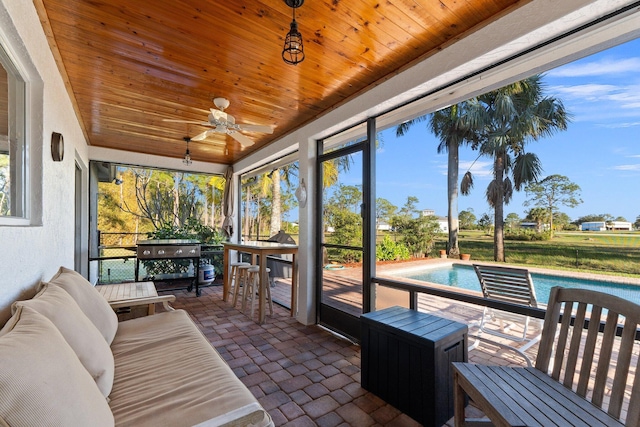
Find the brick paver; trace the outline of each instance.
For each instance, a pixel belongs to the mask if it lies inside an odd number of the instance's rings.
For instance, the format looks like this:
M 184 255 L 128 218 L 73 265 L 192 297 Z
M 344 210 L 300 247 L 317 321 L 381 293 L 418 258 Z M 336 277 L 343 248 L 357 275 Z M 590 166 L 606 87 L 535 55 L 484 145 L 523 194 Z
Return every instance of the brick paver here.
M 298 427 L 311 426 L 331 427 L 336 426 L 396 426 L 409 427 L 420 424 L 376 396 L 360 387 L 360 346 L 340 339 L 318 327 L 302 325 L 289 316 L 289 311 L 275 304 L 273 317 L 268 316 L 266 324 L 260 325 L 227 302 L 221 300 L 222 286 L 202 288 L 202 297 L 195 297 L 193 292 L 173 291 L 177 298 L 174 307 L 187 310 L 207 338 L 232 368 L 235 373 L 271 415 L 276 426 Z M 492 361 L 503 358 L 498 349 L 488 346 L 490 352 L 474 351 L 479 360 Z

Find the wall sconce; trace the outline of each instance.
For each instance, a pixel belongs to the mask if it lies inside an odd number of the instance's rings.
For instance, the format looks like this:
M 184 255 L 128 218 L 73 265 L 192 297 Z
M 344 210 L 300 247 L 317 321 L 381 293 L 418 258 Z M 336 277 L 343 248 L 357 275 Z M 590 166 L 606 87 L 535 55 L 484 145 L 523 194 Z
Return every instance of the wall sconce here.
M 62 134 L 57 132 L 53 132 L 51 138 L 51 154 L 53 161 L 59 162 L 63 160 L 64 156 L 64 139 Z
M 298 187 L 295 192 L 295 195 L 299 203 L 299 207 L 303 208 L 306 206 L 307 198 L 307 193 L 306 186 L 304 182 L 304 179 L 302 178 Z
M 292 8 L 293 14 L 293 19 L 290 25 L 290 31 L 286 34 L 282 56 L 285 63 L 292 65 L 296 65 L 305 59 L 302 36 L 298 29 L 297 23 L 295 19 L 295 10 L 303 4 L 305 0 L 284 0 L 287 5 Z

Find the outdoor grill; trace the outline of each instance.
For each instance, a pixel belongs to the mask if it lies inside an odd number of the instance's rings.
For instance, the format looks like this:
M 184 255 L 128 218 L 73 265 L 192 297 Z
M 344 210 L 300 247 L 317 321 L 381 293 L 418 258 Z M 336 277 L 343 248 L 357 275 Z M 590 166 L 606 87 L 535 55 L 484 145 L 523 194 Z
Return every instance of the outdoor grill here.
M 139 268 L 140 260 L 158 260 L 181 259 L 191 259 L 194 267 L 194 274 L 191 283 L 186 290 L 191 291 L 195 282 L 196 296 L 200 296 L 200 291 L 198 286 L 199 260 L 201 252 L 201 247 L 200 242 L 196 240 L 180 239 L 154 239 L 152 240 L 142 240 L 137 242 L 137 256 L 135 276 L 136 283 L 139 279 Z M 184 279 L 185 277 L 181 275 L 177 276 L 170 274 L 160 276 L 158 280 L 173 280 Z
M 200 258 L 200 243 L 196 240 L 174 239 L 156 239 L 154 240 L 146 240 L 138 241 L 137 250 L 137 258 L 142 260 L 161 259 Z

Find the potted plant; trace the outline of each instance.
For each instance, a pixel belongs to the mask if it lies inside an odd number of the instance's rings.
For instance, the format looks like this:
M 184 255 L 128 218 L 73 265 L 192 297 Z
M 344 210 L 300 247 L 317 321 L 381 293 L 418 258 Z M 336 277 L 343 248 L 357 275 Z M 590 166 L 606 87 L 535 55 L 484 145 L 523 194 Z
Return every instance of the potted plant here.
M 470 260 L 471 254 L 465 253 L 461 253 L 460 255 L 460 259 L 466 261 Z

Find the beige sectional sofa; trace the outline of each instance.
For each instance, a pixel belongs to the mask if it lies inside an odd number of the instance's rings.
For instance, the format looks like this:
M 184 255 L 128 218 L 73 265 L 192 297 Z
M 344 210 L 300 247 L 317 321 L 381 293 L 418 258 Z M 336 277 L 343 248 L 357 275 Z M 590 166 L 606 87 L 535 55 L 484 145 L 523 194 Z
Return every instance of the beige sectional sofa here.
M 38 293 L 32 300 L 14 302 L 13 315 L 0 331 L 0 426 L 56 425 L 61 426 L 274 426 L 271 418 L 202 334 L 184 310 L 176 310 L 120 322 L 106 301 L 89 282 L 73 271 L 62 267 L 50 281 L 42 284 Z

